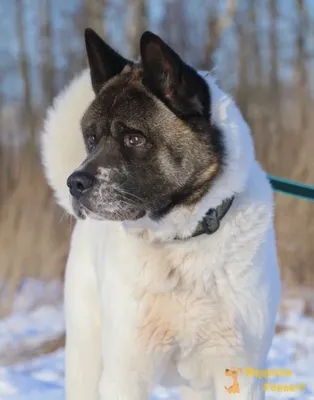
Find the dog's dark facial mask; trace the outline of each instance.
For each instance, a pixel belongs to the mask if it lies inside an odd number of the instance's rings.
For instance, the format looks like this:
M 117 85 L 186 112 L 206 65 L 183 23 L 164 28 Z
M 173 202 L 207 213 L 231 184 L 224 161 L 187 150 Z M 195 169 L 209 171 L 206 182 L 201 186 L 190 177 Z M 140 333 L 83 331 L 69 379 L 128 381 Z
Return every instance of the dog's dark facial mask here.
M 154 220 L 159 220 L 175 207 L 182 206 L 190 206 L 198 202 L 210 188 L 211 184 L 221 170 L 224 150 L 220 130 L 210 123 L 210 94 L 206 82 L 157 36 L 149 32 L 143 34 L 140 45 L 141 55 L 141 64 L 135 64 L 123 58 L 106 44 L 96 33 L 88 29 L 85 36 L 92 83 L 96 97 L 84 115 L 81 124 L 88 155 L 84 162 L 67 180 L 73 199 L 74 208 L 78 216 L 122 221 L 139 219 L 145 215 Z

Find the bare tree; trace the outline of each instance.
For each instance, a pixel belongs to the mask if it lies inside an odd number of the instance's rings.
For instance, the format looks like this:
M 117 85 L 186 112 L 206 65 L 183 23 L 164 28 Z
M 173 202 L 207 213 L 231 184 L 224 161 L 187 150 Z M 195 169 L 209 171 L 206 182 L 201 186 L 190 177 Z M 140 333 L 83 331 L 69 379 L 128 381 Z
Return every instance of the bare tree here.
M 23 0 L 15 0 L 15 8 L 16 28 L 19 46 L 19 53 L 20 71 L 23 83 L 23 98 L 24 118 L 27 122 L 28 127 L 32 138 L 34 138 L 35 134 L 35 121 L 33 113 L 32 102 L 32 91 L 29 60 L 26 45 L 24 23 L 24 7 Z
M 43 106 L 46 107 L 52 103 L 53 98 L 55 94 L 55 71 L 53 51 L 53 47 L 52 4 L 52 0 L 40 0 L 39 4 L 40 6 L 39 10 L 39 14 L 41 19 L 40 30 L 40 41 L 39 45 L 40 47 L 41 63 L 40 67 L 41 71 L 41 83 L 43 95 Z
M 270 87 L 272 88 L 272 92 L 279 93 L 279 89 L 278 66 L 278 43 L 277 26 L 279 17 L 278 14 L 278 4 L 277 0 L 269 0 L 268 2 L 270 22 L 269 37 L 270 61 L 270 68 L 271 66 L 270 75 Z M 272 99 L 274 96 L 272 93 Z
M 104 11 L 107 5 L 107 0 L 83 0 L 84 4 L 85 12 L 85 17 L 87 24 L 87 26 L 92 28 L 97 31 L 98 34 L 104 37 L 106 36 L 106 34 L 104 24 Z
M 67 68 L 63 68 L 59 73 L 58 80 L 58 87 L 62 87 L 66 83 L 78 72 L 87 67 L 87 63 L 84 42 L 84 30 L 88 27 L 92 28 L 106 40 L 107 38 L 107 32 L 105 28 L 105 12 L 108 6 L 108 0 L 77 0 L 77 6 L 73 11 L 64 13 L 63 17 L 67 22 L 64 27 L 55 32 L 61 47 L 67 64 Z M 70 39 L 68 40 L 64 40 L 65 37 Z
M 249 49 L 247 37 L 248 37 L 248 15 L 247 8 L 248 4 L 244 2 L 245 8 L 236 14 L 235 19 L 235 29 L 237 38 L 238 48 L 238 58 L 237 62 L 238 68 L 238 75 L 236 91 L 236 95 L 239 106 L 246 119 L 250 118 L 249 117 L 249 105 L 248 98 L 250 95 L 250 87 L 248 77 L 249 54 L 248 53 Z
M 246 101 L 253 105 L 249 112 L 250 121 L 253 133 L 259 131 L 268 124 L 265 115 L 265 85 L 262 53 L 261 46 L 261 28 L 258 17 L 260 13 L 260 3 L 253 0 L 249 0 L 247 9 L 248 19 L 248 25 L 247 32 L 241 35 L 242 39 L 248 44 L 238 42 L 240 46 L 248 46 L 247 53 L 250 55 L 241 62 L 245 62 L 247 66 L 242 65 L 241 79 L 243 83 L 243 75 L 247 73 L 249 76 L 248 82 L 250 89 Z M 266 140 L 259 140 L 259 144 L 263 141 L 263 148 Z M 239 49 L 240 54 L 243 52 Z M 245 72 L 246 68 L 249 72 Z
M 259 4 L 254 0 L 250 0 L 249 7 L 249 14 L 251 25 L 251 30 L 250 34 L 251 38 L 252 46 L 251 50 L 254 57 L 252 57 L 253 65 L 254 77 L 255 79 L 254 86 L 258 87 L 262 87 L 264 83 L 264 78 L 263 63 L 261 51 L 260 38 L 260 34 L 261 30 L 258 22 L 259 8 L 258 10 Z
M 208 36 L 204 51 L 204 58 L 201 67 L 207 69 L 209 68 L 212 69 L 214 65 L 213 55 L 215 50 L 216 50 L 225 31 L 231 24 L 235 13 L 237 8 L 237 0 L 228 0 L 225 9 L 221 15 L 219 15 L 219 2 L 214 0 L 211 4 L 209 8 L 208 19 L 207 26 L 208 24 Z
M 301 123 L 301 129 L 304 130 L 307 128 L 308 122 L 307 108 L 308 96 L 308 92 L 307 88 L 308 82 L 308 76 L 306 63 L 307 61 L 306 40 L 308 29 L 308 19 L 309 21 L 308 11 L 304 4 L 304 0 L 297 0 L 298 21 L 296 29 L 296 82 L 298 95 L 300 115 Z
M 128 13 L 127 26 L 126 33 L 129 46 L 129 55 L 131 59 L 136 59 L 139 54 L 139 40 L 142 33 L 146 30 L 148 25 L 147 20 L 148 17 L 147 2 L 146 0 L 133 0 L 129 5 Z
M 268 128 L 270 135 L 268 135 L 268 142 L 265 147 L 264 156 L 268 158 L 269 167 L 275 162 L 276 158 L 275 154 L 277 151 L 280 139 L 280 133 L 282 130 L 281 112 L 280 91 L 279 66 L 278 35 L 278 25 L 279 21 L 278 0 L 268 0 L 268 13 L 270 22 L 269 35 L 270 72 L 269 82 L 268 99 L 269 106 L 267 108 L 267 112 L 269 121 Z

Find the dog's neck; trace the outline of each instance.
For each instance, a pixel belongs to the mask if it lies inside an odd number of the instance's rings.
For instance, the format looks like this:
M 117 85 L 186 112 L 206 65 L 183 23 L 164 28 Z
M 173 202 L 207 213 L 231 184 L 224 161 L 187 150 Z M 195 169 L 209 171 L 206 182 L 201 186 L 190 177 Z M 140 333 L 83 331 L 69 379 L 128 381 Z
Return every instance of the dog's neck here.
M 212 105 L 212 122 L 220 128 L 223 134 L 226 152 L 225 164 L 222 172 L 215 180 L 209 191 L 201 200 L 198 204 L 190 207 L 179 206 L 174 208 L 170 213 L 159 222 L 153 221 L 149 218 L 145 217 L 135 222 L 130 222 L 124 223 L 124 227 L 128 232 L 145 237 L 149 240 L 167 241 L 176 238 L 188 238 L 192 236 L 198 224 L 203 218 L 209 209 L 215 209 L 227 199 L 232 197 L 244 191 L 255 158 L 253 144 L 249 128 L 237 107 L 230 97 L 225 94 L 219 89 L 210 75 L 204 76 L 210 88 Z

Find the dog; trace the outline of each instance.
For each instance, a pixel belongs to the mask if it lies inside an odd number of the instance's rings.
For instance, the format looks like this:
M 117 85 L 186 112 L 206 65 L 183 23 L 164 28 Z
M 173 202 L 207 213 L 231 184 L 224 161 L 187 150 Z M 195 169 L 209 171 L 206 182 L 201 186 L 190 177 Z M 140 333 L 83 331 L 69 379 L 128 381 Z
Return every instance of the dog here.
M 219 89 L 210 73 L 195 70 L 159 37 L 151 32 L 144 32 L 140 41 L 140 62 L 133 62 L 121 56 L 91 29 L 86 29 L 85 38 L 89 68 L 76 77 L 58 96 L 48 112 L 43 131 L 41 145 L 44 170 L 59 204 L 77 220 L 72 236 L 65 279 L 66 351 L 65 367 L 67 400 L 148 400 L 157 384 L 179 388 L 182 400 L 228 399 L 233 396 L 224 390 L 230 379 L 224 375 L 227 367 L 264 369 L 274 330 L 280 292 L 280 284 L 273 224 L 273 196 L 266 174 L 256 160 L 250 131 L 233 100 Z M 239 376 L 241 388 L 238 399 L 264 399 L 262 379 Z

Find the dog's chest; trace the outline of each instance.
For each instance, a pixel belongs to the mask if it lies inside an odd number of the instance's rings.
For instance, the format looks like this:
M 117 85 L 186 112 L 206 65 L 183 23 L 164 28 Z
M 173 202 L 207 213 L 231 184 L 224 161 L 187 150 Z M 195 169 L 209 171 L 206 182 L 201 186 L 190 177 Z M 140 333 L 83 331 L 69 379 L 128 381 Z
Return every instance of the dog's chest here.
M 146 245 L 125 235 L 122 231 L 111 232 L 109 236 L 96 247 L 96 262 L 99 279 L 107 304 L 114 304 L 116 313 L 119 307 L 124 308 L 120 313 L 125 313 L 134 319 L 134 323 L 143 343 L 150 348 L 157 346 L 168 347 L 180 342 L 181 351 L 188 351 L 198 344 L 207 340 L 210 331 L 217 330 L 217 324 L 221 323 L 219 316 L 222 312 L 225 302 L 220 298 L 217 285 L 219 268 L 214 268 L 215 257 L 207 257 L 194 251 L 175 251 L 166 247 Z
M 228 358 L 238 354 L 243 347 L 239 314 L 239 310 L 254 307 L 259 293 L 254 289 L 254 297 L 251 296 L 252 288 L 241 295 L 242 301 L 238 295 L 241 286 L 247 288 L 245 269 L 240 269 L 242 263 L 232 265 L 232 272 L 224 267 L 225 259 L 218 243 L 207 241 L 205 246 L 178 249 L 174 252 L 165 246 L 150 246 L 127 235 L 119 228 L 110 228 L 105 235 L 103 231 L 94 234 L 94 260 L 105 318 L 110 318 L 102 323 L 104 327 L 112 327 L 109 331 L 105 329 L 109 342 L 113 337 L 120 336 L 127 340 L 134 340 L 134 332 L 147 351 L 161 350 L 166 352 L 174 351 L 171 363 L 183 378 L 192 381 L 196 380 L 194 372 L 200 377 L 199 367 L 207 373 L 197 384 L 202 386 L 208 377 L 208 367 L 202 368 L 203 362 L 210 354 L 214 366 L 228 348 Z M 259 332 L 262 317 L 250 315 L 255 332 Z M 234 276 L 236 269 L 240 270 L 240 274 Z
M 179 246 L 173 246 L 165 244 L 152 244 L 126 233 L 121 226 L 108 224 L 106 231 L 102 230 L 95 234 L 95 263 L 101 276 L 114 271 L 126 285 L 141 288 L 145 288 L 150 292 L 166 292 L 177 287 L 190 289 L 194 284 L 199 291 L 203 288 L 206 292 L 210 292 L 211 286 L 216 284 L 215 279 L 220 273 L 220 264 L 225 261 L 222 256 L 222 248 L 218 239 L 208 240 L 203 244 L 190 246 L 186 244 Z

